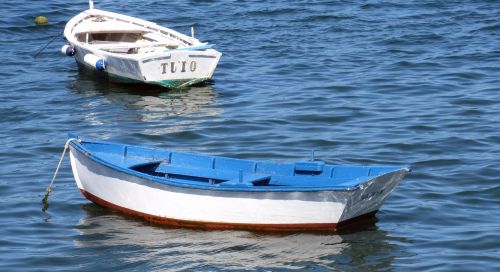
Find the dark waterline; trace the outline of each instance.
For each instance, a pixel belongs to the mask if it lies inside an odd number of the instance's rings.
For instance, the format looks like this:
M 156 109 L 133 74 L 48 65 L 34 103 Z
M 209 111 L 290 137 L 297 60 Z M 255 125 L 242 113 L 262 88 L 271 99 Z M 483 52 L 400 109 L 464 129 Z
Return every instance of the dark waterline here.
M 33 60 L 32 55 L 64 27 L 66 21 L 87 7 L 86 2 L 51 1 L 0 3 L 0 62 L 0 164 L 0 271 L 133 270 L 257 270 L 268 271 L 299 270 L 420 271 L 425 270 L 500 271 L 500 183 L 500 3 L 493 1 L 408 1 L 295 1 L 95 1 L 95 7 L 143 18 L 185 33 L 194 25 L 197 38 L 214 44 L 223 55 L 213 81 L 207 85 L 172 91 L 153 86 L 108 83 L 79 70 L 73 59 L 61 55 L 58 51 L 65 41 L 58 39 Z M 161 227 L 98 207 L 84 199 L 74 184 L 68 161 L 64 162 L 50 198 L 48 212 L 42 212 L 41 199 L 54 171 L 69 130 L 93 138 L 224 156 L 281 161 L 308 158 L 311 150 L 316 150 L 316 157 L 330 163 L 369 164 L 412 164 L 413 171 L 384 204 L 374 220 L 349 231 L 335 234 L 269 234 L 240 231 L 204 231 Z M 33 21 L 40 14 L 49 18 L 48 26 L 36 26 Z

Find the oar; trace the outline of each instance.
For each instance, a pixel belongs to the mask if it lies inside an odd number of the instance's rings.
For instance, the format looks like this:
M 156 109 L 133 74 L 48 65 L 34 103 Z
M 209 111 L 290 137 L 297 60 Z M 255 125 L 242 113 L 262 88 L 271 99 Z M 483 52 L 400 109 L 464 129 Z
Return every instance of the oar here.
M 37 58 L 38 55 L 50 44 L 59 36 L 64 33 L 62 32 L 60 32 L 58 33 L 52 37 L 51 38 L 47 44 L 37 51 L 37 53 L 32 57 Z
M 188 47 L 172 49 L 173 50 L 168 50 L 165 52 L 178 51 L 190 51 L 203 50 L 212 48 L 216 44 L 203 44 L 201 45 Z

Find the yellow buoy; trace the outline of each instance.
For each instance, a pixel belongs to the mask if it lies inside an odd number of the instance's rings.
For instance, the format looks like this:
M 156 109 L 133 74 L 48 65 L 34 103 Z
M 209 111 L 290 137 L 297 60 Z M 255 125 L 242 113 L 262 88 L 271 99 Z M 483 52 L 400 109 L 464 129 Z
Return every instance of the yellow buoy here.
M 42 16 L 37 16 L 34 21 L 36 21 L 34 22 L 38 25 L 43 25 L 48 24 L 48 19 L 46 17 Z

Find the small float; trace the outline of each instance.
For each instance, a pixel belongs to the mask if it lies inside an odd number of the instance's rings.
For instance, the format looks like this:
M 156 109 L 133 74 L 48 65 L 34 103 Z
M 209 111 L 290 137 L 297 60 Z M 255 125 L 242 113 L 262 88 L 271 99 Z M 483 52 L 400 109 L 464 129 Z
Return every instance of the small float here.
M 213 44 L 203 43 L 194 37 L 194 31 L 188 36 L 167 28 L 160 26 L 155 23 L 116 13 L 95 9 L 92 0 L 89 0 L 89 9 L 73 17 L 65 26 L 64 35 L 69 43 L 61 48 L 61 52 L 68 56 L 74 56 L 78 64 L 108 75 L 111 80 L 135 83 L 139 82 L 164 86 L 170 88 L 184 87 L 210 80 L 221 56 L 221 53 L 212 48 Z
M 108 142 L 85 140 L 72 135 L 69 141 L 71 167 L 77 186 L 85 197 L 96 204 L 146 219 L 153 222 L 180 227 L 211 229 L 238 229 L 268 231 L 333 231 L 361 219 L 373 216 L 410 169 L 405 166 L 365 166 L 331 165 L 314 159 L 292 163 L 281 163 L 230 158 L 172 151 Z

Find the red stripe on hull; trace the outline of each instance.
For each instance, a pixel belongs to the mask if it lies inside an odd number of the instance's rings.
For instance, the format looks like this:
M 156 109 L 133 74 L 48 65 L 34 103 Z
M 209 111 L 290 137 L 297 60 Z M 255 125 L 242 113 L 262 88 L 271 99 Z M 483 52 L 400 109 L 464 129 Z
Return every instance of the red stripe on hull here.
M 335 231 L 348 225 L 374 217 L 377 211 L 372 212 L 338 223 L 322 223 L 300 224 L 253 224 L 231 223 L 208 222 L 200 221 L 195 221 L 175 219 L 151 215 L 116 205 L 100 198 L 84 190 L 80 189 L 81 193 L 89 200 L 99 205 L 131 215 L 140 217 L 146 220 L 154 223 L 176 227 L 200 229 L 213 230 L 248 230 L 257 231 L 280 232 L 320 231 Z

